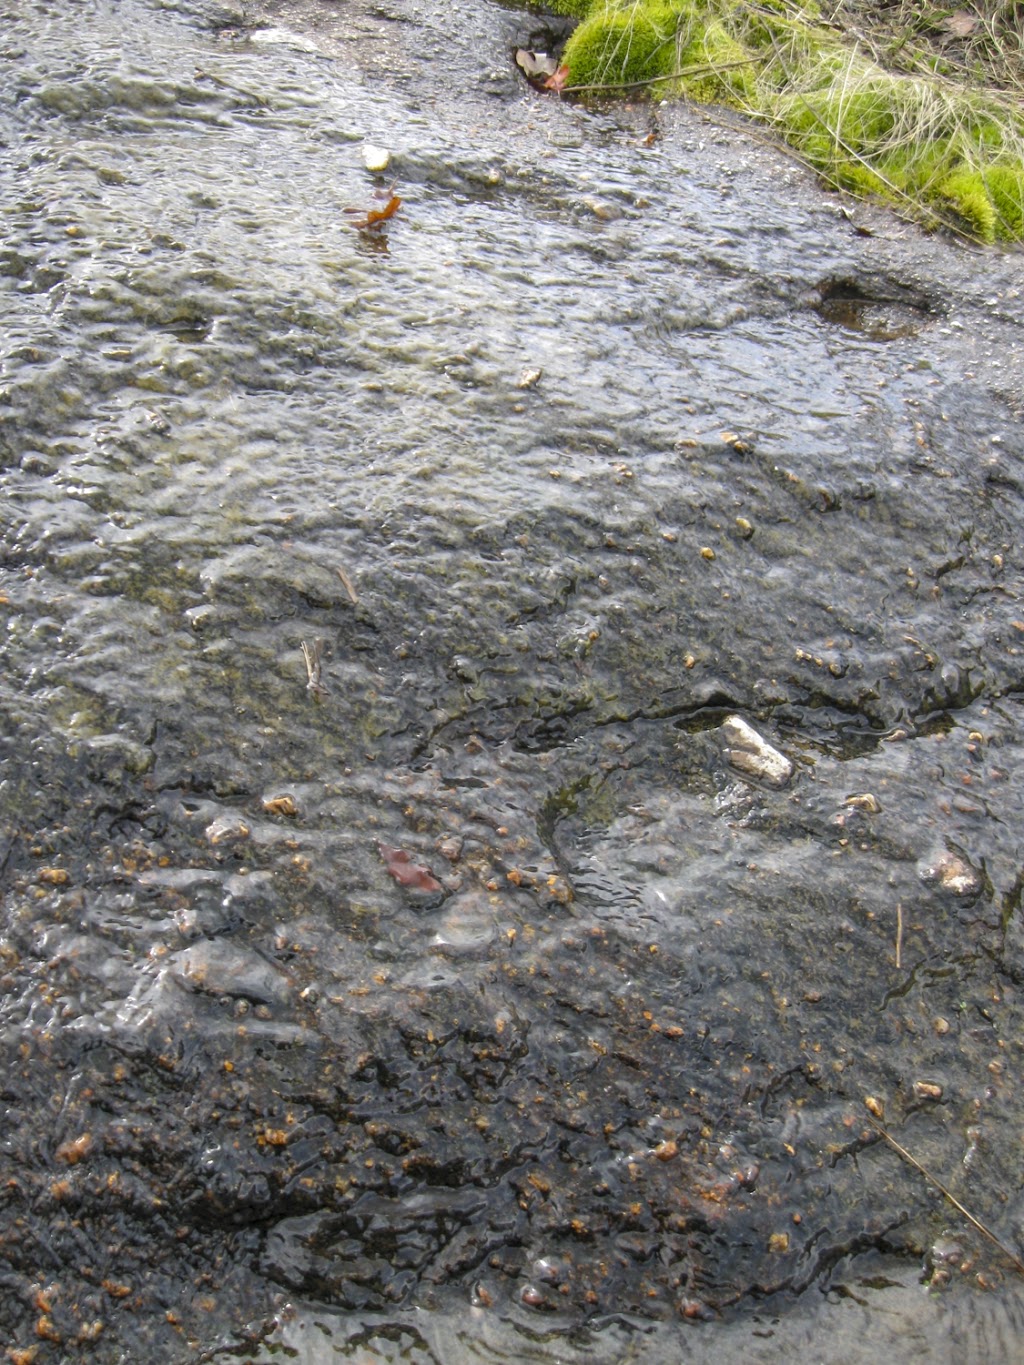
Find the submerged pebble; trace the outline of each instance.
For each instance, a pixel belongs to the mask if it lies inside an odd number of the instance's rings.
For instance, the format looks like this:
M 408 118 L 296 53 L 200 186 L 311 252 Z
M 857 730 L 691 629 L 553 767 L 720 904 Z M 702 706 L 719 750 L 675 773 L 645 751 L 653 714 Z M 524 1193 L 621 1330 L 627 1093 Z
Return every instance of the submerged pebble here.
M 921 861 L 918 866 L 918 872 L 922 881 L 936 884 L 943 890 L 959 898 L 973 898 L 980 894 L 984 885 L 981 873 L 964 857 L 949 850 L 944 850 L 938 854 Z
M 723 722 L 722 729 L 727 745 L 724 752 L 728 762 L 738 771 L 775 788 L 785 787 L 792 775 L 793 766 L 789 759 L 765 740 L 748 722 L 738 715 L 731 715 Z
M 290 993 L 290 984 L 286 975 L 252 950 L 222 939 L 201 941 L 173 955 L 169 961 L 172 970 L 191 987 L 211 994 L 241 997 L 261 1005 L 284 1003 Z

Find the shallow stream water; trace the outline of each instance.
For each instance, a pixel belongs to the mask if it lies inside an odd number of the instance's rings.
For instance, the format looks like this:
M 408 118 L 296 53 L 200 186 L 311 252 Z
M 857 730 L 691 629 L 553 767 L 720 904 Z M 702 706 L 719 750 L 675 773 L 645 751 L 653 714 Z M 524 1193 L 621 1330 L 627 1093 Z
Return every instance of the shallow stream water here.
M 1022 924 L 1024 261 L 928 237 L 877 209 L 843 207 L 777 150 L 699 110 L 648 102 L 590 107 L 534 91 L 513 56 L 551 38 L 536 14 L 479 0 L 224 5 L 194 0 L 0 4 L 0 614 L 0 1341 L 17 1360 L 722 1361 L 1013 1358 L 1024 1336 L 1020 1272 L 882 1134 L 883 1127 L 1018 1257 L 1024 1255 Z M 780 786 L 751 774 L 730 739 L 738 715 L 793 766 Z M 367 143 L 391 152 L 386 174 L 365 169 Z M 396 194 L 397 213 L 362 228 Z

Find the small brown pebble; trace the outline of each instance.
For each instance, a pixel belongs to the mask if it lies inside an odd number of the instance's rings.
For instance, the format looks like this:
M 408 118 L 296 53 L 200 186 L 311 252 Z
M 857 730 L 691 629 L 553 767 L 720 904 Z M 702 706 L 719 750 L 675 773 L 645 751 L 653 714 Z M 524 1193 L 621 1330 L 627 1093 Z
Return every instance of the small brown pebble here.
M 914 1092 L 918 1099 L 937 1101 L 942 1098 L 943 1091 L 941 1086 L 936 1084 L 922 1081 L 916 1081 L 913 1086 Z
M 789 1251 L 789 1234 L 785 1232 L 771 1234 L 769 1238 L 769 1251 L 775 1254 L 783 1254 Z
M 263 808 L 268 814 L 294 817 L 297 813 L 297 807 L 293 797 L 287 793 L 276 797 L 267 798 L 263 800 Z
M 938 1016 L 933 1021 L 933 1027 L 936 1034 L 940 1036 L 946 1036 L 950 1031 L 950 1024 L 948 1020 L 942 1016 Z
M 716 556 L 715 551 L 710 547 L 702 547 L 700 551 L 701 557 L 709 561 L 715 560 Z
M 457 837 L 449 837 L 438 841 L 436 845 L 437 851 L 450 862 L 454 863 L 458 861 L 462 853 L 463 843 L 462 839 Z
M 54 867 L 44 867 L 38 870 L 38 881 L 52 885 L 64 885 L 68 883 L 69 879 L 69 874 L 65 869 Z
M 76 1164 L 87 1157 L 93 1146 L 93 1139 L 91 1134 L 85 1133 L 74 1139 L 63 1143 L 56 1149 L 55 1158 L 70 1165 Z
M 959 897 L 974 897 L 983 889 L 983 880 L 979 872 L 965 859 L 947 850 L 920 869 L 920 877 L 926 882 L 937 882 L 941 888 Z
M 884 1105 L 880 1100 L 873 1096 L 866 1096 L 864 1100 L 865 1106 L 872 1115 L 877 1119 L 882 1120 L 884 1117 Z
M 680 1301 L 678 1308 L 680 1315 L 689 1320 L 710 1320 L 714 1315 L 706 1305 L 699 1301 L 690 1299 Z
M 678 1155 L 678 1146 L 676 1142 L 671 1140 L 665 1140 L 658 1144 L 653 1150 L 653 1155 L 659 1160 L 665 1162 L 672 1160 Z
M 33 1305 L 39 1312 L 48 1314 L 52 1312 L 52 1304 L 49 1291 L 37 1287 L 33 1295 Z
M 36 1323 L 35 1328 L 36 1335 L 42 1339 L 46 1340 L 59 1344 L 62 1340 L 61 1335 L 50 1317 L 44 1314 L 40 1316 Z
M 240 842 L 248 838 L 250 834 L 249 826 L 239 816 L 227 815 L 216 819 L 209 824 L 205 831 L 206 837 L 211 845 L 232 844 Z

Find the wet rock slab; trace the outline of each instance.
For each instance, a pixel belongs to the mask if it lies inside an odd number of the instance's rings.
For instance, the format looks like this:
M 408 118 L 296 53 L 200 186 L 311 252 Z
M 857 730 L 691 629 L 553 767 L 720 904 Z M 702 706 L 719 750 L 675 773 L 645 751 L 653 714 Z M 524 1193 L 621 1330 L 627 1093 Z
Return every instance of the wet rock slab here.
M 998 1257 L 877 1134 L 875 1116 L 1012 1242 L 1019 1160 L 1021 709 L 1024 639 L 1017 588 L 1022 456 L 1019 261 L 970 257 L 881 219 L 876 238 L 858 237 L 802 172 L 738 134 L 659 104 L 595 109 L 526 90 L 511 58 L 533 16 L 480 3 L 453 30 L 449 6 L 276 4 L 254 11 L 127 2 L 116 10 L 14 16 L 21 82 L 0 94 L 0 174 L 14 191 L 1 272 L 0 457 L 5 533 L 0 565 L 0 1061 L 0 1336 L 13 1358 L 186 1361 L 232 1350 L 257 1360 L 303 1340 L 284 1305 L 312 1301 L 346 1344 L 355 1326 L 415 1359 L 574 1357 L 674 1361 L 751 1331 L 812 1318 L 840 1295 L 873 1346 L 888 1319 L 885 1282 L 932 1282 L 947 1325 L 913 1337 L 918 1357 L 998 1357 L 1017 1310 Z M 395 176 L 404 202 L 371 238 L 345 223 Z M 386 184 L 364 162 L 367 142 L 391 150 Z

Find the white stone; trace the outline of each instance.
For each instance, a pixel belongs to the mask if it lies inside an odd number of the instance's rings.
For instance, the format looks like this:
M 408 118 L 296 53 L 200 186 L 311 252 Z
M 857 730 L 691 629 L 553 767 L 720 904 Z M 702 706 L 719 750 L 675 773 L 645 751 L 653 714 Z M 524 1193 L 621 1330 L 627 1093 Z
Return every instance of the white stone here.
M 363 150 L 364 165 L 369 172 L 382 172 L 387 169 L 390 161 L 390 153 L 388 149 L 371 144 L 365 144 Z
M 793 765 L 788 758 L 772 746 L 739 715 L 731 715 L 725 720 L 722 727 L 728 746 L 724 751 L 727 760 L 737 771 L 777 788 L 785 787 L 792 775 Z

